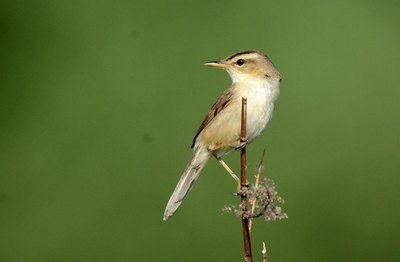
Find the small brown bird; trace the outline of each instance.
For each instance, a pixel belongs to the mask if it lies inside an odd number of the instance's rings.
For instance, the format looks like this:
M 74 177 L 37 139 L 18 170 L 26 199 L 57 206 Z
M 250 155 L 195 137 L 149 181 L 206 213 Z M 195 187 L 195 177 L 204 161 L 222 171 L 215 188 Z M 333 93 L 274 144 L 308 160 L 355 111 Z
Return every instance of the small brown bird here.
M 173 215 L 182 202 L 188 194 L 198 178 L 201 171 L 211 156 L 215 157 L 223 164 L 221 157 L 233 150 L 243 147 L 244 145 L 240 138 L 241 122 L 241 109 L 242 97 L 247 97 L 247 119 L 246 132 L 247 136 L 245 144 L 248 144 L 261 134 L 271 119 L 275 102 L 279 95 L 279 88 L 281 80 L 281 75 L 267 56 L 256 50 L 247 50 L 239 52 L 219 61 L 213 61 L 205 63 L 205 66 L 222 68 L 228 72 L 232 80 L 232 84 L 213 105 L 202 122 L 193 140 L 192 146 L 193 150 L 193 155 L 190 161 L 182 175 L 166 207 L 163 220 L 166 220 Z

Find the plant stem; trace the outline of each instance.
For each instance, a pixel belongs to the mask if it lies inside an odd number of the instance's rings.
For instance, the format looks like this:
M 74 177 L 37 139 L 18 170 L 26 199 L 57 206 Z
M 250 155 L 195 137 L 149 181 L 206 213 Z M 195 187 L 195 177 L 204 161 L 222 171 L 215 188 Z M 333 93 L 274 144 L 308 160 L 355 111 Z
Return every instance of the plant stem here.
M 240 179 L 241 185 L 241 204 L 243 213 L 242 218 L 242 229 L 244 242 L 245 260 L 247 262 L 252 262 L 252 255 L 250 235 L 249 227 L 249 223 L 247 203 L 247 190 L 249 186 L 246 175 L 246 144 L 241 148 L 240 160 L 241 158 L 241 181 Z M 247 98 L 243 97 L 242 100 L 241 125 L 241 135 L 240 139 L 242 143 L 247 143 L 246 134 L 247 109 Z
M 265 242 L 263 242 L 262 256 L 263 260 L 261 261 L 266 262 L 268 261 L 267 256 L 267 252 L 265 244 Z
M 254 188 L 257 188 L 259 183 L 259 181 L 263 167 L 263 161 L 265 154 L 265 147 L 263 151 L 262 157 L 259 163 L 257 172 L 255 184 Z M 252 205 L 251 214 L 253 216 L 254 216 L 256 200 L 256 198 L 255 197 L 251 204 Z M 249 225 L 249 229 L 250 233 L 252 229 L 252 224 L 253 220 L 251 219 L 250 218 Z

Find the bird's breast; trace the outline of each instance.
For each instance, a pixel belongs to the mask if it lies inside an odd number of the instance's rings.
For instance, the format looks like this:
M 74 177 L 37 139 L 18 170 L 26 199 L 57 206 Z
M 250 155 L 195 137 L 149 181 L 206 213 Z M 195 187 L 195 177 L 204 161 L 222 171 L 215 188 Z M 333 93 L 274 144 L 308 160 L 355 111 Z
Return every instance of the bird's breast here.
M 196 145 L 201 144 L 216 155 L 221 156 L 231 151 L 234 147 L 238 147 L 240 143 L 241 117 L 241 109 L 242 97 L 247 97 L 247 112 L 246 133 L 248 142 L 250 142 L 260 135 L 267 125 L 271 118 L 274 107 L 274 103 L 279 93 L 278 86 L 276 88 L 266 81 L 247 81 L 239 83 L 235 83 L 232 91 L 234 94 L 227 106 L 217 114 L 213 120 L 203 129 L 197 138 Z
M 265 80 L 260 80 L 256 81 L 249 81 L 244 85 L 238 87 L 239 100 L 242 97 L 247 97 L 247 133 L 248 141 L 250 142 L 260 135 L 267 125 L 271 118 L 274 108 L 274 104 L 279 94 L 279 89 L 273 86 L 272 84 Z

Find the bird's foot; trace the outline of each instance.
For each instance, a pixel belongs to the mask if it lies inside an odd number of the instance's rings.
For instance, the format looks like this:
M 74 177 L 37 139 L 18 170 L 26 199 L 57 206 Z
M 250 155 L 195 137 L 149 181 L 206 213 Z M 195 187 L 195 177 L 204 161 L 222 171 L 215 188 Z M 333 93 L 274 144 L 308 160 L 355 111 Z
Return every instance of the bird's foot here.
M 239 144 L 238 146 L 234 146 L 234 148 L 235 150 L 239 150 L 243 148 L 248 145 L 248 141 L 249 140 L 245 139 L 240 138 L 239 140 Z

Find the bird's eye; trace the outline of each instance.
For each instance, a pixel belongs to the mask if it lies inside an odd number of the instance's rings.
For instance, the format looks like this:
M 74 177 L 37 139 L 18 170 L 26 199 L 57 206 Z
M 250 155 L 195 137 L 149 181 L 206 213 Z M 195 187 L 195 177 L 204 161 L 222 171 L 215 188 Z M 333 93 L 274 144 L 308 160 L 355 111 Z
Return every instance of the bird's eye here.
M 237 65 L 241 66 L 246 62 L 242 59 L 238 59 L 236 62 Z

